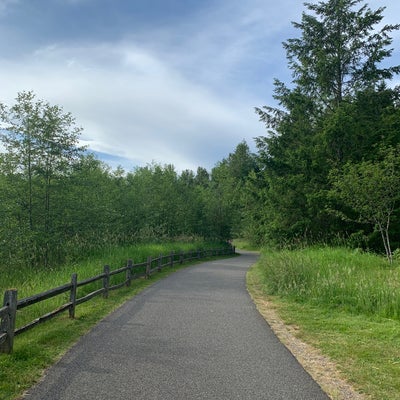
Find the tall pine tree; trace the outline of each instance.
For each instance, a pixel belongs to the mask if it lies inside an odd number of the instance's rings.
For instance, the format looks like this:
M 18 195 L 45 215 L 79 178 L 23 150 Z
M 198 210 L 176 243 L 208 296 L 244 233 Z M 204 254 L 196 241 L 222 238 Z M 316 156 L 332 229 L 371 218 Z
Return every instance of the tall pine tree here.
M 269 130 L 268 136 L 256 138 L 261 166 L 260 178 L 264 183 L 264 199 L 262 205 L 269 221 L 264 232 L 267 238 L 292 240 L 296 237 L 318 239 L 334 234 L 343 229 L 338 220 L 326 212 L 327 193 L 329 189 L 328 175 L 331 168 L 336 167 L 349 159 L 354 151 L 361 159 L 366 155 L 360 150 L 371 151 L 378 140 L 375 127 L 389 105 L 395 104 L 396 91 L 385 88 L 384 82 L 400 72 L 400 66 L 384 67 L 382 62 L 392 54 L 390 33 L 399 29 L 400 25 L 385 25 L 380 29 L 384 8 L 373 11 L 360 0 L 326 0 L 314 4 L 305 3 L 306 12 L 302 14 L 301 22 L 293 22 L 294 27 L 301 31 L 299 37 L 290 39 L 283 44 L 287 54 L 288 66 L 292 73 L 290 86 L 276 79 L 274 97 L 279 106 L 256 108 L 256 112 Z M 362 127 L 362 101 L 367 101 L 370 112 L 375 112 L 375 120 L 370 125 Z M 384 103 L 390 96 L 392 103 Z

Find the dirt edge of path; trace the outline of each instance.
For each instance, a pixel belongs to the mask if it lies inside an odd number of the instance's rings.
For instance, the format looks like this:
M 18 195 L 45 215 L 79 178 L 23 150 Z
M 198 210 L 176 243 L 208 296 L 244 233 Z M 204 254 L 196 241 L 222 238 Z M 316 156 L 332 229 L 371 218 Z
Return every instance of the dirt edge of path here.
M 248 282 L 247 289 L 258 310 L 281 342 L 282 342 L 304 368 L 332 400 L 366 400 L 370 398 L 358 392 L 343 378 L 334 362 L 310 345 L 301 341 L 296 336 L 296 328 L 285 324 L 276 312 L 274 304 L 262 295 L 260 291 L 253 284 Z

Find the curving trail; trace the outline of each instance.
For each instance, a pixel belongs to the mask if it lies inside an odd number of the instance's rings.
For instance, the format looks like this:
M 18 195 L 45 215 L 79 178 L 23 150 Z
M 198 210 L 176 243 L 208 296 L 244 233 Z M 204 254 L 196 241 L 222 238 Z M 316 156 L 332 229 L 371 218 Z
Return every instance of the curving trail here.
M 155 284 L 127 302 L 119 309 L 101 322 L 85 336 L 55 365 L 49 369 L 44 379 L 27 394 L 26 398 L 32 400 L 130 400 L 188 400 L 192 399 L 239 400 L 328 400 L 327 396 L 305 371 L 291 354 L 278 340 L 256 309 L 246 290 L 245 279 L 246 270 L 257 260 L 257 254 L 244 253 L 239 257 L 202 263 L 182 270 Z

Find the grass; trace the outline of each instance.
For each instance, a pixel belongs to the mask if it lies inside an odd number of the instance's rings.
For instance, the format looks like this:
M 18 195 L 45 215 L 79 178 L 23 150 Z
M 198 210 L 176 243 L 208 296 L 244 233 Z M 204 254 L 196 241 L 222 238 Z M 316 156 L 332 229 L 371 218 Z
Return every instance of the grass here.
M 351 313 L 378 316 L 400 320 L 400 266 L 398 262 L 391 265 L 382 257 L 368 253 L 360 253 L 341 248 L 308 248 L 303 250 L 277 252 L 269 251 L 263 253 L 262 262 L 264 266 L 266 286 L 270 294 L 284 295 L 298 302 L 304 302 L 333 309 L 340 309 Z
M 260 251 L 260 246 L 256 245 L 245 239 L 241 238 L 237 238 L 233 240 L 233 245 L 237 248 L 244 250 L 251 251 Z
M 322 248 L 308 248 L 308 249 L 289 251 L 264 251 L 260 261 L 249 273 L 248 282 L 262 290 L 264 294 L 276 307 L 281 318 L 289 325 L 297 327 L 297 336 L 321 351 L 332 359 L 349 382 L 368 398 L 383 400 L 395 400 L 400 398 L 400 266 L 396 264 L 391 266 L 379 256 L 342 249 Z
M 40 325 L 31 330 L 16 337 L 14 343 L 14 352 L 10 355 L 0 354 L 0 400 L 10 400 L 18 398 L 40 378 L 44 370 L 55 362 L 84 334 L 89 331 L 92 326 L 127 300 L 156 281 L 184 267 L 179 264 L 152 275 L 149 279 L 137 279 L 132 281 L 131 287 L 110 292 L 108 299 L 104 299 L 100 296 L 78 306 L 76 310 L 76 319 L 70 320 L 67 312 L 50 321 Z M 209 248 L 219 246 L 215 243 L 180 243 L 175 243 L 140 245 L 121 248 L 108 249 L 104 252 L 104 256 L 74 265 L 61 267 L 53 270 L 32 270 L 0 272 L 2 277 L 0 288 L 1 292 L 10 287 L 18 287 L 18 298 L 26 297 L 68 282 L 72 273 L 77 271 L 79 281 L 101 273 L 103 264 L 108 263 L 113 270 L 125 265 L 127 259 L 134 258 L 135 263 L 143 261 L 150 255 L 166 254 L 173 250 L 180 250 L 187 251 L 199 248 Z M 60 295 L 59 297 L 22 310 L 17 315 L 17 326 L 33 319 L 54 308 L 65 301 Z M 7 281 L 3 280 L 6 275 Z
M 111 247 L 105 248 L 95 256 L 93 256 L 83 261 L 75 262 L 62 266 L 51 268 L 32 268 L 28 267 L 16 269 L 3 267 L 0 264 L 0 272 L 1 276 L 0 287 L 0 291 L 13 287 L 18 288 L 18 297 L 22 298 L 33 294 L 69 282 L 72 273 L 77 272 L 79 280 L 85 279 L 94 276 L 103 272 L 103 266 L 106 264 L 110 265 L 111 269 L 116 269 L 125 265 L 128 259 L 132 259 L 137 263 L 145 261 L 148 256 L 157 256 L 160 254 L 168 254 L 172 251 L 187 251 L 196 249 L 201 247 L 205 249 L 218 246 L 218 243 L 198 241 L 194 242 L 179 242 L 136 244 L 123 247 Z

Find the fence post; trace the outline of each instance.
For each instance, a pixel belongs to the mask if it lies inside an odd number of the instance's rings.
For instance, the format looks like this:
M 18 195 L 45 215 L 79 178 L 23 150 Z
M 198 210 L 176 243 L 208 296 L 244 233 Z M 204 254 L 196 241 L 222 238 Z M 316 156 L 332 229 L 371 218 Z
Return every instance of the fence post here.
M 2 318 L 0 326 L 0 335 L 4 333 L 6 334 L 4 341 L 0 342 L 0 353 L 4 353 L 11 354 L 13 350 L 14 335 L 16 314 L 17 308 L 17 289 L 12 289 L 6 291 L 4 295 L 3 307 L 7 307 L 8 311 L 7 315 Z
M 149 279 L 151 272 L 152 257 L 150 255 L 147 260 L 146 269 L 146 275 L 145 275 L 147 279 Z
M 174 262 L 174 251 L 171 251 L 170 256 L 170 266 L 172 269 Z
M 103 286 L 104 290 L 103 294 L 103 298 L 108 298 L 109 286 L 110 274 L 109 276 L 110 268 L 108 265 L 105 265 L 104 268 L 104 273 L 105 275 L 103 279 Z
M 71 305 L 69 309 L 69 317 L 73 319 L 74 317 L 75 319 L 76 296 L 77 292 L 77 275 L 75 272 L 71 277 L 71 284 L 70 299 Z
M 184 253 L 182 250 L 180 251 L 179 262 L 181 264 L 183 264 L 184 258 Z
M 162 262 L 163 256 L 161 253 L 159 256 L 158 262 L 158 266 L 157 268 L 158 272 L 161 272 L 162 268 Z
M 128 261 L 126 275 L 126 285 L 128 288 L 131 284 L 132 276 L 133 262 L 130 258 Z

